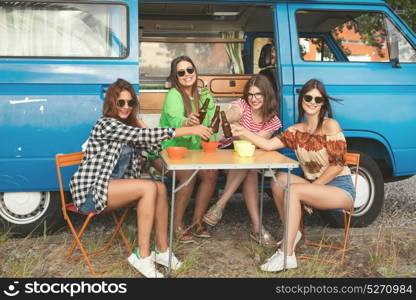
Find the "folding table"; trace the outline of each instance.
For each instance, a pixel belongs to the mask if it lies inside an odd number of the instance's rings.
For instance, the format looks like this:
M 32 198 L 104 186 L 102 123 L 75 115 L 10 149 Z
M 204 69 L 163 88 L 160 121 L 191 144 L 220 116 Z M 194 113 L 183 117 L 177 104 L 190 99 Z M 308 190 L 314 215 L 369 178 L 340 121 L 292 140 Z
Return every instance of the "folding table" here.
M 272 175 L 273 180 L 287 191 L 285 199 L 285 224 L 284 241 L 287 241 L 287 225 L 288 205 L 290 197 L 290 188 L 289 190 L 292 169 L 299 167 L 299 162 L 285 156 L 278 152 L 261 150 L 256 149 L 252 157 L 241 157 L 233 150 L 220 150 L 210 153 L 205 152 L 202 150 L 188 150 L 183 158 L 178 160 L 171 159 L 165 149 L 161 153 L 161 157 L 163 162 L 164 168 L 172 172 L 171 206 L 170 219 L 169 246 L 170 245 L 168 273 L 170 276 L 173 239 L 173 220 L 175 201 L 175 193 L 188 184 L 192 180 L 199 170 L 216 169 L 216 170 L 225 169 L 256 169 L 260 170 L 262 175 L 261 180 L 260 205 L 260 224 L 262 224 L 263 192 L 264 178 L 265 171 L 269 170 L 273 175 L 274 173 L 273 169 L 284 168 L 288 169 L 287 181 L 287 185 L 283 185 L 277 181 L 276 177 Z M 176 188 L 176 171 L 183 170 L 195 170 L 187 181 Z M 284 267 L 286 267 L 287 242 L 285 245 L 285 252 Z

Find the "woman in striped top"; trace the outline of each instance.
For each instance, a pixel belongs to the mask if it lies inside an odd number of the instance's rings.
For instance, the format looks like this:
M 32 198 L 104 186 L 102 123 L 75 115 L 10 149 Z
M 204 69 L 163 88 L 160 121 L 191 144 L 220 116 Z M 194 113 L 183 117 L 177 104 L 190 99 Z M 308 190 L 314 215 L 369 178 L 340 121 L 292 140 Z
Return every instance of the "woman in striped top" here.
M 273 88 L 268 78 L 262 75 L 256 75 L 249 80 L 244 88 L 244 97 L 232 103 L 230 109 L 226 112 L 227 120 L 231 123 L 238 124 L 251 132 L 264 138 L 268 139 L 272 136 L 273 132 L 281 128 L 281 123 L 277 115 L 278 110 L 276 98 Z M 228 170 L 227 179 L 224 191 L 217 203 L 210 208 L 203 218 L 204 222 L 214 227 L 221 219 L 223 210 L 229 200 L 242 182 L 243 184 L 243 193 L 252 224 L 252 229 L 249 236 L 258 242 L 259 230 L 261 230 L 262 237 L 262 241 L 269 244 L 275 244 L 274 239 L 266 229 L 260 227 L 258 200 L 258 179 L 256 170 Z M 220 142 L 223 148 L 231 144 L 233 139 L 222 139 Z

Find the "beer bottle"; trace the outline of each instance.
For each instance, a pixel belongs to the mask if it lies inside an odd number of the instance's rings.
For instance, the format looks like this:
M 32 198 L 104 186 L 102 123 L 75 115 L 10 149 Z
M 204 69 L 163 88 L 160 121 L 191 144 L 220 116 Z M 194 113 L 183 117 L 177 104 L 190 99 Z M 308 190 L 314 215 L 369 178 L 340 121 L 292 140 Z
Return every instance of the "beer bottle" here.
M 209 127 L 212 128 L 213 132 L 214 133 L 218 133 L 220 120 L 220 106 L 217 105 L 215 111 L 215 112 L 211 120 Z
M 219 117 L 220 106 L 216 106 L 216 109 L 214 114 L 212 118 L 210 123 L 209 128 L 211 128 L 213 133 L 217 133 L 219 128 L 220 115 Z M 206 139 L 202 139 L 206 142 L 210 141 L 207 139 Z
M 224 137 L 227 138 L 231 138 L 232 136 L 232 134 L 230 124 L 227 119 L 224 111 L 221 111 L 221 115 L 222 127 L 224 133 Z
M 198 115 L 199 113 L 199 118 L 200 124 L 203 124 L 203 122 L 205 118 L 206 115 L 209 102 L 210 99 L 208 97 L 203 104 L 203 105 L 199 110 Z

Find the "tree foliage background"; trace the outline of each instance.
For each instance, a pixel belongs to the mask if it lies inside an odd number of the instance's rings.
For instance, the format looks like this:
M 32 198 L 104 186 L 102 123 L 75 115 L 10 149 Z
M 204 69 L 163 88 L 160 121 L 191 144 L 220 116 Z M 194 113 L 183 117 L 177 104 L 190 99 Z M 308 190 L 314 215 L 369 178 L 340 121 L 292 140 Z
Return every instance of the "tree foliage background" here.
M 416 33 L 416 0 L 385 0 L 404 20 Z

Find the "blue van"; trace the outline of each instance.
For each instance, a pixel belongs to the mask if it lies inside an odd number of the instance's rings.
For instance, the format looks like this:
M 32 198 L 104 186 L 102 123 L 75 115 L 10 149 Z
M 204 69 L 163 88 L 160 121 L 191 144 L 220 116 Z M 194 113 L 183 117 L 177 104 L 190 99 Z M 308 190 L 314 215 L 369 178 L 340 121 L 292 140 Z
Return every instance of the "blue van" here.
M 139 94 L 142 115 L 149 126 L 157 126 L 160 112 L 167 89 L 166 82 L 171 60 L 178 55 L 189 55 L 196 62 L 200 75 L 200 85 L 209 88 L 220 104 L 225 107 L 242 93 L 242 87 L 252 74 L 266 71 L 278 86 L 280 115 L 284 129 L 290 126 L 297 120 L 297 95 L 301 86 L 312 77 L 322 80 L 332 96 L 345 100 L 333 106 L 335 117 L 344 129 L 349 151 L 361 153 L 358 194 L 352 221 L 353 226 L 365 226 L 373 222 L 380 212 L 384 199 L 384 182 L 399 180 L 416 174 L 416 141 L 413 137 L 416 121 L 416 35 L 382 0 L 316 0 L 140 1 L 87 1 L 12 1 L 0 2 L 0 159 L 0 220 L 14 232 L 24 234 L 53 227 L 61 218 L 54 154 L 79 151 L 96 119 L 100 116 L 106 87 L 117 78 L 123 78 L 134 84 Z M 323 212 L 323 217 L 334 227 L 343 223 L 339 216 Z M 71 169 L 64 176 L 71 176 Z

